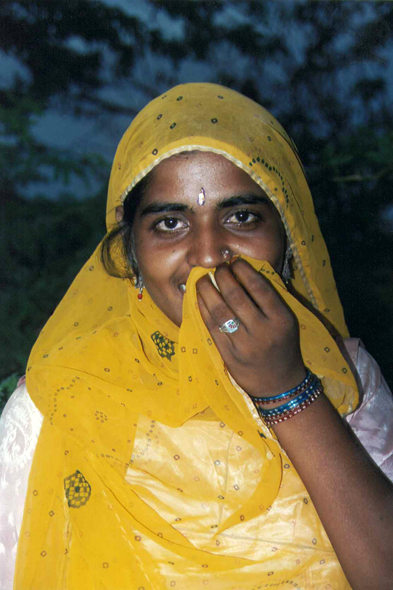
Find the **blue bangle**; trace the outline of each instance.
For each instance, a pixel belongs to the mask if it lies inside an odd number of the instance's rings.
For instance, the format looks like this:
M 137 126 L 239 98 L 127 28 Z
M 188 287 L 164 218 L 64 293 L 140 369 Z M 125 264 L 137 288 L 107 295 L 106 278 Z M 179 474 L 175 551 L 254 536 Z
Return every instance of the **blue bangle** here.
M 291 410 L 274 416 L 267 417 L 263 417 L 265 424 L 270 428 L 275 425 L 286 421 L 304 410 L 316 400 L 323 392 L 323 388 L 321 383 L 312 394 L 305 400 L 299 405 L 294 407 L 295 408 Z
M 307 389 L 296 397 L 292 399 L 288 402 L 282 405 L 272 409 L 266 410 L 258 408 L 259 414 L 265 417 L 274 416 L 291 410 L 300 405 L 310 397 L 311 397 L 318 386 L 319 385 L 318 381 L 314 381 Z
M 258 402 L 267 404 L 275 402 L 287 397 L 293 395 L 302 390 L 307 386 L 309 381 L 313 376 L 309 369 L 307 369 L 307 373 L 305 379 L 298 385 L 292 389 L 285 392 L 284 393 L 269 397 L 252 397 L 253 402 Z
M 263 417 L 273 417 L 290 411 L 299 406 L 313 396 L 315 391 L 321 384 L 319 379 L 313 374 L 313 379 L 309 385 L 304 391 L 294 398 L 290 400 L 284 404 L 275 408 L 266 410 L 261 408 L 257 407 L 259 414 Z

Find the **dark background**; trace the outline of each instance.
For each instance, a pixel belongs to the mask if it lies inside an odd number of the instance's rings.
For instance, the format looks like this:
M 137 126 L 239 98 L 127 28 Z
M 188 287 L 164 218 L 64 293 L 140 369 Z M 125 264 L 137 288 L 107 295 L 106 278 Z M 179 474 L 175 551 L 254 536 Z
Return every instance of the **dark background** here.
M 1 228 L 0 307 L 1 311 L 0 410 L 18 376 L 23 375 L 31 345 L 71 282 L 104 233 L 106 186 L 116 145 L 131 119 L 149 100 L 177 83 L 196 81 L 217 82 L 238 90 L 271 110 L 296 142 L 303 162 L 329 252 L 351 335 L 360 336 L 392 386 L 393 308 L 393 94 L 393 5 L 389 2 L 228 1 L 78 0 L 2 0 L 0 7 L 0 172 Z

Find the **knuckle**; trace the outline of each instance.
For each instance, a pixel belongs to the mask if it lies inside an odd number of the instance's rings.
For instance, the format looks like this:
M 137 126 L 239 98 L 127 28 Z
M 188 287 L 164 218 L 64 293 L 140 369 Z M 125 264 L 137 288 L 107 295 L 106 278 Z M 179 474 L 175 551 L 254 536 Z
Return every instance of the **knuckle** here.
M 229 319 L 228 314 L 228 308 L 226 304 L 224 303 L 217 303 L 213 306 L 212 310 L 212 314 L 213 316 L 221 321 L 225 321 L 225 320 Z
M 291 314 L 286 313 L 282 315 L 278 318 L 279 332 L 284 340 L 285 342 L 289 338 L 291 339 L 297 335 L 298 333 L 297 325 L 297 321 L 295 317 Z
M 291 330 L 295 328 L 296 328 L 298 322 L 296 317 L 292 311 L 288 308 L 283 306 L 282 308 L 281 317 L 281 321 L 284 327 L 286 327 Z
M 253 277 L 247 281 L 245 289 L 246 294 L 248 295 L 248 299 L 251 298 L 254 302 L 259 301 L 263 306 L 263 301 L 266 301 L 266 296 L 270 295 L 264 284 L 259 282 L 258 277 Z
M 231 306 L 238 307 L 243 307 L 246 301 L 244 291 L 238 287 L 235 287 L 230 289 L 228 293 L 226 293 L 226 298 L 228 302 Z

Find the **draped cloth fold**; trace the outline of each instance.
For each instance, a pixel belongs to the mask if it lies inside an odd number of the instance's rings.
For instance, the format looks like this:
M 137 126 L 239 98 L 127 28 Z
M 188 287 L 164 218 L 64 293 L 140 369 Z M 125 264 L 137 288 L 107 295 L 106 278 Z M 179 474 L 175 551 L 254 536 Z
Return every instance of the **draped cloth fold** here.
M 18 589 L 114 589 L 183 588 L 248 589 L 281 583 L 283 588 L 349 587 L 305 487 L 272 432 L 261 421 L 246 394 L 233 383 L 198 311 L 195 284 L 208 269 L 194 268 L 187 281 L 181 328 L 177 328 L 157 307 L 146 292 L 141 302 L 131 281 L 108 276 L 102 267 L 98 247 L 76 278 L 35 344 L 27 368 L 27 388 L 44 419 L 32 467 L 18 552 L 14 588 Z M 247 172 L 261 186 L 280 213 L 295 259 L 292 294 L 266 261 L 247 260 L 269 280 L 298 318 L 304 363 L 323 379 L 327 395 L 342 415 L 353 411 L 359 401 L 355 381 L 328 328 L 346 337 L 347 332 L 328 257 L 296 148 L 277 121 L 262 107 L 234 91 L 212 84 L 188 84 L 176 87 L 147 105 L 128 128 L 117 150 L 110 179 L 107 212 L 108 230 L 114 225 L 114 211 L 137 182 L 165 158 L 182 151 L 199 150 L 219 153 Z

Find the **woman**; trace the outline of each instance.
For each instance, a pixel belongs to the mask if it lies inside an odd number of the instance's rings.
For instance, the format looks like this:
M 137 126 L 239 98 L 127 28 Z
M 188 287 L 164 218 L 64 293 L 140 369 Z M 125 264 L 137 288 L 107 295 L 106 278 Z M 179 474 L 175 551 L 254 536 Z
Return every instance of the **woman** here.
M 391 400 L 383 383 L 374 384 L 379 371 L 365 351 L 350 339 L 346 345 L 363 377 L 364 400 L 361 404 L 356 383 L 359 374 L 331 335 L 348 336 L 325 247 L 296 150 L 280 124 L 260 106 L 229 89 L 209 84 L 189 84 L 177 87 L 151 102 L 136 118 L 119 144 L 110 179 L 107 215 L 109 233 L 77 277 L 35 344 L 27 367 L 27 389 L 10 404 L 36 405 L 40 419 L 28 484 L 20 484 L 24 506 L 13 588 L 180 588 L 249 589 L 271 587 L 314 589 L 390 589 L 392 578 L 393 486 L 366 454 L 339 415 L 347 418 L 387 474 L 393 478 Z M 17 511 L 14 484 L 9 504 Z

